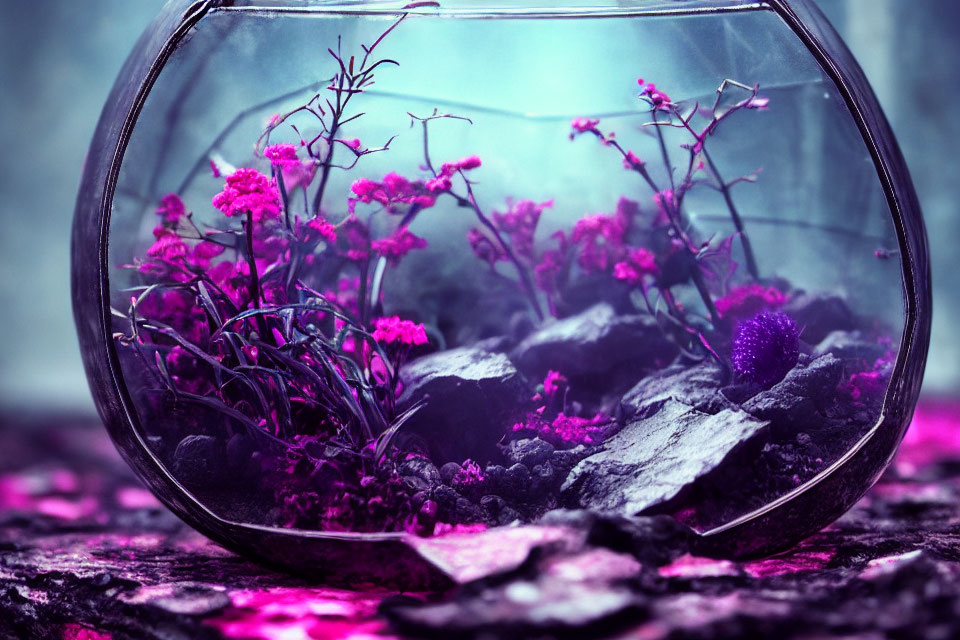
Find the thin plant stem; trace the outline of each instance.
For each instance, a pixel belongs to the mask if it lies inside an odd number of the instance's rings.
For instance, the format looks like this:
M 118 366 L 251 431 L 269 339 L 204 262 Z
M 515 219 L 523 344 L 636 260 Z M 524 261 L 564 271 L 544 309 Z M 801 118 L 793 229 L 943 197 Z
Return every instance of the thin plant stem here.
M 744 227 L 743 221 L 733 200 L 730 187 L 722 178 L 715 163 L 705 148 L 701 151 L 716 180 L 718 187 L 722 194 L 734 225 L 740 237 L 748 271 L 755 280 L 759 279 L 759 270 L 752 246 Z

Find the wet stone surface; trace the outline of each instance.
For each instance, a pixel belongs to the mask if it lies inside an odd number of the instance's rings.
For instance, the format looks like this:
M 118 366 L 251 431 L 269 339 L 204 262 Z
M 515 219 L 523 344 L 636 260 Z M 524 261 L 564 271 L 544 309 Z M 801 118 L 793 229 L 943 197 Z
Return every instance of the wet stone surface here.
M 345 638 L 510 638 L 541 637 L 685 639 L 763 637 L 792 638 L 954 638 L 960 631 L 960 451 L 956 441 L 957 405 L 922 407 L 893 467 L 860 504 L 832 526 L 780 556 L 744 561 L 711 558 L 693 532 L 667 516 L 626 517 L 581 510 L 551 511 L 534 526 L 468 529 L 412 541 L 422 558 L 459 585 L 445 592 L 401 592 L 370 588 L 338 589 L 266 569 L 224 550 L 188 529 L 136 483 L 112 449 L 100 427 L 58 420 L 25 428 L 12 419 L 0 421 L 4 447 L 0 452 L 0 638 L 75 640 Z M 422 462 L 408 461 L 403 472 L 430 483 L 442 472 Z M 510 509 L 494 496 L 480 496 L 475 503 L 490 511 Z M 525 442 L 515 455 L 542 458 L 547 448 Z
M 714 415 L 701 412 L 686 404 L 670 399 L 650 407 L 604 443 L 600 451 L 580 462 L 572 471 L 564 484 L 562 498 L 567 506 L 592 508 L 630 515 L 635 515 L 676 498 L 684 489 L 718 469 L 751 444 L 757 449 L 766 435 L 769 423 L 749 416 L 742 411 L 726 409 Z

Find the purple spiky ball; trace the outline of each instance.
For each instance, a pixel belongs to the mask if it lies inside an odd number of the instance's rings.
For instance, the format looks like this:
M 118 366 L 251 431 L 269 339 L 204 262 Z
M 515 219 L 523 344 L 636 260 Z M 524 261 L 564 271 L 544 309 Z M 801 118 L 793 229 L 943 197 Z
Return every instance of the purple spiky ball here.
M 799 331 L 793 319 L 784 313 L 776 312 L 760 312 L 751 318 L 742 322 L 737 327 L 732 346 L 732 359 L 735 370 L 742 379 L 768 388 L 780 381 L 797 363 L 799 355 Z

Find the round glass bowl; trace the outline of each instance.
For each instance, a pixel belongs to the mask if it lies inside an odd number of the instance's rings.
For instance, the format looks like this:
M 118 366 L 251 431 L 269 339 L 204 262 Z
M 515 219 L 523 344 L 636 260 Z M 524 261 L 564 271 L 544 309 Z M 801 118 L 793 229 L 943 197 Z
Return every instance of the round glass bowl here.
M 521 2 L 501 4 L 213 0 L 170 3 L 138 44 L 119 77 L 91 147 L 77 208 L 73 252 L 75 311 L 86 366 L 98 407 L 121 453 L 164 502 L 200 531 L 233 548 L 268 561 L 340 575 L 382 572 L 411 554 L 408 541 L 453 530 L 533 522 L 553 508 L 587 508 L 631 514 L 669 514 L 696 530 L 716 553 L 746 556 L 779 550 L 833 521 L 862 495 L 888 464 L 912 414 L 929 342 L 930 292 L 924 229 L 915 193 L 890 130 L 855 61 L 809 1 L 635 1 L 546 8 Z

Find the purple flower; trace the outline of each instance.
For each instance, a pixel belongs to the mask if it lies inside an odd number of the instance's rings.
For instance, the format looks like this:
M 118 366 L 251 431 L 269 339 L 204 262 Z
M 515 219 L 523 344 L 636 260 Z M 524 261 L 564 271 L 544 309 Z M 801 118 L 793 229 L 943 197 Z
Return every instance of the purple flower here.
M 761 312 L 738 325 L 733 342 L 732 359 L 735 370 L 744 379 L 768 388 L 780 381 L 797 364 L 799 353 L 799 331 L 793 319 L 784 313 L 776 312 Z

